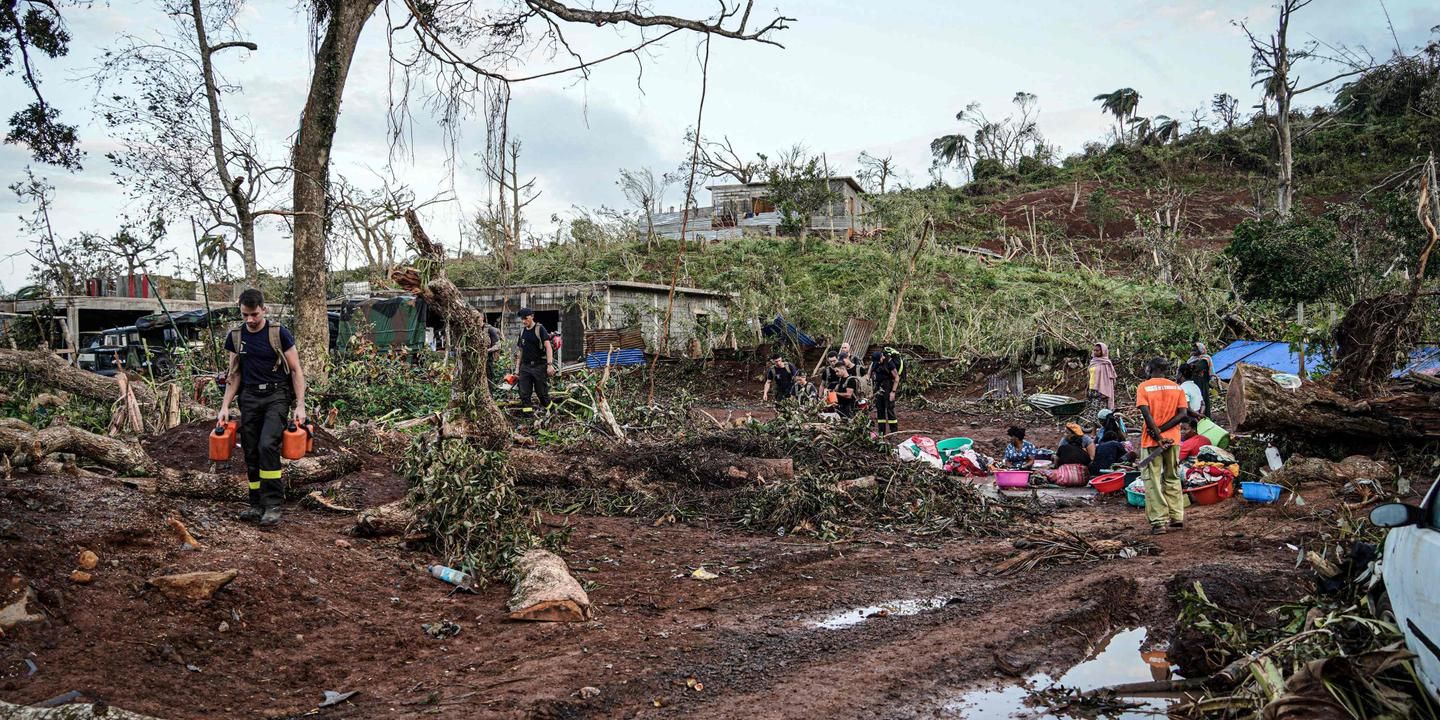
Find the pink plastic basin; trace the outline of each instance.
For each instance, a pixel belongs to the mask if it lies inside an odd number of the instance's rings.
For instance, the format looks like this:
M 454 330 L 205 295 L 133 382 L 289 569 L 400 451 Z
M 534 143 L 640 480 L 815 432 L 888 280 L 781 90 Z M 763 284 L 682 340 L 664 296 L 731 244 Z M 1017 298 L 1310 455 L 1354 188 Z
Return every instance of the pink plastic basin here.
M 1000 487 L 1027 487 L 1030 472 L 1026 470 L 1001 470 L 995 472 L 996 485 Z

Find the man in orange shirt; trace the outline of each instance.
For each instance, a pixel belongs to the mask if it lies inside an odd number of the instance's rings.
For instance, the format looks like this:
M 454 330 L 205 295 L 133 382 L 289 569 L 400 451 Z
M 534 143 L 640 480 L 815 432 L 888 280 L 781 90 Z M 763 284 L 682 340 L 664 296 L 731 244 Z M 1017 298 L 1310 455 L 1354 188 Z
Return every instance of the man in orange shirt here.
M 1190 417 L 1187 397 L 1181 386 L 1168 377 L 1170 370 L 1169 362 L 1163 358 L 1153 358 L 1146 366 L 1147 379 L 1139 384 L 1136 393 L 1136 404 L 1143 418 L 1142 458 L 1160 450 L 1160 455 L 1139 468 L 1145 484 L 1146 513 L 1153 534 L 1164 534 L 1168 527 L 1182 529 L 1184 497 L 1179 474 L 1180 421 Z

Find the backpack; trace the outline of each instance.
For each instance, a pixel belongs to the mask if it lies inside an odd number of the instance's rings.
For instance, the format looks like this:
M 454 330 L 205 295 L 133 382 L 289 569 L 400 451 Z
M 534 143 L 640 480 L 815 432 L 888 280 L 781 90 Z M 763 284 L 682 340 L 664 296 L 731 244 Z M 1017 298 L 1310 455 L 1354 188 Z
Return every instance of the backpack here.
M 288 365 L 285 361 L 280 333 L 280 325 L 273 322 L 267 322 L 268 334 L 268 340 L 276 355 L 276 360 L 271 369 L 277 372 L 283 370 L 284 374 L 289 375 L 291 371 Z M 239 355 L 238 350 L 242 347 L 241 338 L 243 324 L 232 329 L 230 333 L 230 346 L 236 350 L 232 352 L 230 367 L 230 374 L 239 373 Z
M 887 346 L 884 350 L 885 356 L 895 364 L 895 384 L 897 388 L 903 375 L 905 366 L 904 361 L 904 357 L 899 351 Z

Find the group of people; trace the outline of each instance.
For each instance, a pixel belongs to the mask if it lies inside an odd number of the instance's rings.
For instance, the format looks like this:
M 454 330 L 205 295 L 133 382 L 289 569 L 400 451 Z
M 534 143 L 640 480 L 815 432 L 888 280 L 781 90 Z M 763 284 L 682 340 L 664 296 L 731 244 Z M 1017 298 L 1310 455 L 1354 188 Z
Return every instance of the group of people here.
M 1190 357 L 1179 369 L 1179 380 L 1187 398 L 1187 405 L 1195 412 L 1206 418 L 1210 417 L 1210 385 L 1214 370 L 1214 363 L 1203 342 L 1195 342 L 1192 346 Z M 1115 410 L 1117 375 L 1106 343 L 1096 342 L 1092 349 L 1092 356 L 1088 366 L 1088 399 L 1092 409 L 1102 405 L 1105 410 Z
M 895 403 L 903 371 L 899 353 L 890 348 L 872 351 L 867 364 L 857 359 L 848 343 L 842 343 L 839 350 L 827 353 L 815 382 L 779 353 L 773 353 L 763 379 L 762 401 L 770 401 L 773 388 L 776 405 L 793 400 L 805 405 L 824 405 L 843 418 L 853 418 L 859 411 L 867 395 L 875 412 L 876 434 L 883 435 L 898 431 Z
M 1095 344 L 1089 368 L 1090 401 L 1101 406 L 1093 436 L 1076 423 L 1068 423 L 1053 454 L 1053 469 L 1038 471 L 1045 481 L 1064 486 L 1083 485 L 1087 477 L 1108 471 L 1120 462 L 1136 461 L 1145 487 L 1147 517 L 1153 535 L 1184 527 L 1184 499 L 1181 475 L 1182 463 L 1196 458 L 1211 440 L 1199 431 L 1210 413 L 1209 388 L 1214 363 L 1202 343 L 1195 343 L 1190 357 L 1175 374 L 1168 359 L 1155 358 L 1146 363 L 1144 377 L 1135 390 L 1135 407 L 1143 422 L 1137 451 L 1127 439 L 1124 420 L 1115 409 L 1116 374 L 1105 343 Z M 1033 470 L 1042 452 L 1026 438 L 1023 427 L 1010 427 L 1001 465 L 1006 468 Z

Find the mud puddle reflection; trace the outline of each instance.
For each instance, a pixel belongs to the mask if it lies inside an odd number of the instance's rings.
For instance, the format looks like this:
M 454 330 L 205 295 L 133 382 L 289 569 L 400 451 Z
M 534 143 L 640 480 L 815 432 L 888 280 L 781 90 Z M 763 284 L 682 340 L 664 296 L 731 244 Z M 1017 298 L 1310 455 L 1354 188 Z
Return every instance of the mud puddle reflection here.
M 1013 720 L 1047 720 L 1074 716 L 1056 713 L 1045 707 L 1027 705 L 1026 701 L 1032 691 L 1057 686 L 1087 690 L 1123 683 L 1141 682 L 1172 677 L 1170 667 L 1161 652 L 1141 652 L 1148 631 L 1145 627 L 1120 632 L 1111 637 L 1094 658 L 1079 663 L 1055 679 L 1044 673 L 1035 674 L 1018 683 L 997 689 L 972 691 L 943 705 L 940 716 L 950 718 L 1007 718 Z M 1138 706 L 1121 711 L 1086 715 L 1121 720 L 1133 720 L 1163 718 L 1177 698 L 1148 696 L 1120 698 L 1126 702 Z
M 887 617 L 898 617 L 916 615 L 927 611 L 939 609 L 959 600 L 955 598 L 945 597 L 933 597 L 933 598 L 901 599 L 833 613 L 811 621 L 812 626 L 832 630 L 849 628 L 871 619 Z

